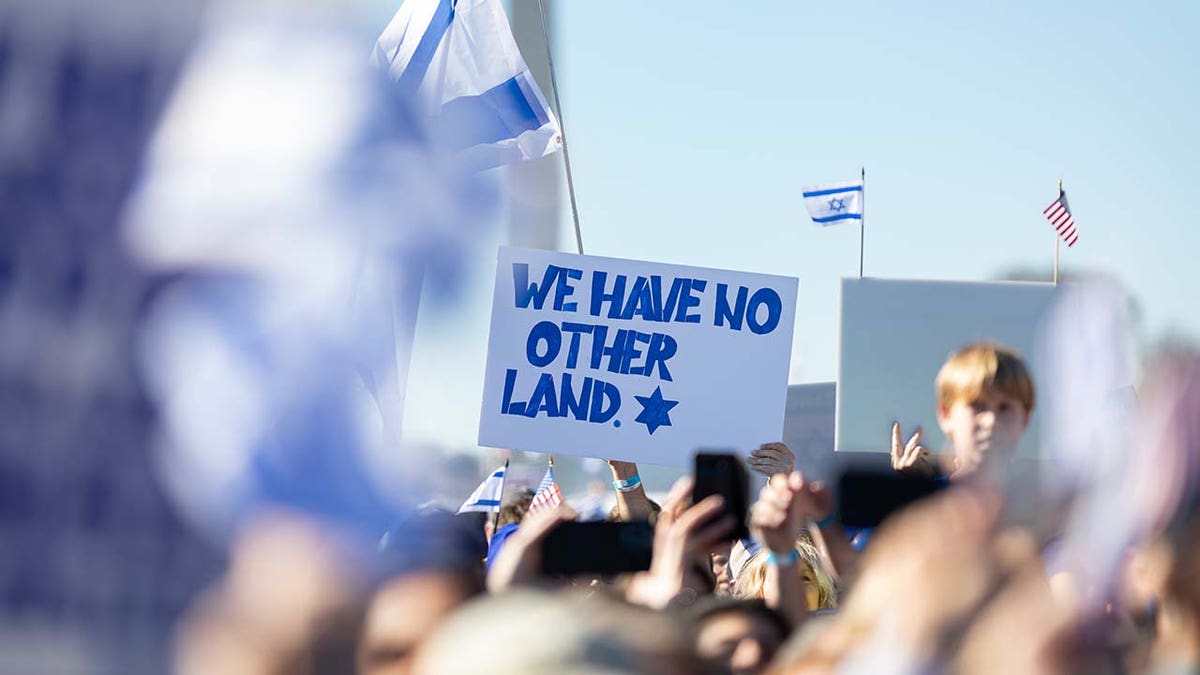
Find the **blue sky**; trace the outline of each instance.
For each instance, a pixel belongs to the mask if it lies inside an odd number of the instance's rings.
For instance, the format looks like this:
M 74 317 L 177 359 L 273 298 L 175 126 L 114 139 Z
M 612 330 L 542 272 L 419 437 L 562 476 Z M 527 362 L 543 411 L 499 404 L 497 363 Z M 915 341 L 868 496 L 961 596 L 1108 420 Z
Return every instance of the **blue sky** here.
M 1080 241 L 1062 254 L 1062 270 L 1103 272 L 1119 280 L 1142 308 L 1142 340 L 1151 343 L 1167 333 L 1200 338 L 1197 203 L 1200 96 L 1200 5 L 1175 1 L 1143 6 L 1113 3 L 825 3 L 625 2 L 556 2 L 555 58 L 586 250 L 600 255 L 796 276 L 801 280 L 791 378 L 794 383 L 834 380 L 837 372 L 837 300 L 840 277 L 858 275 L 858 228 L 851 226 L 821 228 L 808 221 L 800 195 L 801 185 L 852 179 L 867 167 L 865 274 L 876 277 L 987 280 L 1016 268 L 1050 268 L 1054 233 L 1041 215 L 1062 177 L 1078 224 Z M 453 315 L 422 315 L 406 418 L 414 435 L 471 445 L 482 380 L 488 305 L 500 223 L 494 241 L 483 243 L 477 271 L 464 288 L 466 308 Z M 563 203 L 561 243 L 573 251 L 569 210 Z

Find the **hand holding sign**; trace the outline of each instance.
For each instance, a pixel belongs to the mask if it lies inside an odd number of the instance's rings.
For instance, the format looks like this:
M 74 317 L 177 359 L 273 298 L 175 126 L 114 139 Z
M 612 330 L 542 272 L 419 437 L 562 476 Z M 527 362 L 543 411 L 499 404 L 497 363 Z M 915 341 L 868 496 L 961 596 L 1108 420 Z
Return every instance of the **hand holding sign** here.
M 785 444 L 780 442 L 774 442 L 761 445 L 758 449 L 754 450 L 746 460 L 750 468 L 769 477 L 778 474 L 790 474 L 795 467 L 795 456 Z
M 607 459 L 615 486 L 637 477 L 636 485 L 622 489 L 618 489 L 616 493 L 616 508 L 617 514 L 621 521 L 628 522 L 635 520 L 649 520 L 655 509 L 652 505 L 641 484 L 636 463 Z

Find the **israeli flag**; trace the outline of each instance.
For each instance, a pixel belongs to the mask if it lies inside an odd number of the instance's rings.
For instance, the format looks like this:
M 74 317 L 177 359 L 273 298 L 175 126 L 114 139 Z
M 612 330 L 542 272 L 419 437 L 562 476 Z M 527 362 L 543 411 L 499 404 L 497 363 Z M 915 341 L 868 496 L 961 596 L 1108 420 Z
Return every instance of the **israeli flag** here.
M 460 153 L 460 157 L 472 169 L 481 170 L 549 155 L 561 147 L 562 139 L 558 123 L 517 48 L 500 0 L 406 0 L 377 41 L 372 58 L 374 65 L 387 72 L 405 95 L 414 98 L 430 119 L 433 136 Z
M 459 514 L 469 512 L 498 512 L 500 508 L 506 470 L 507 466 L 499 468 L 486 478 L 463 504 L 457 512 Z
M 861 221 L 863 209 L 863 182 L 859 180 L 815 186 L 804 187 L 803 194 L 805 205 L 814 222 L 823 225 L 830 225 L 849 220 Z

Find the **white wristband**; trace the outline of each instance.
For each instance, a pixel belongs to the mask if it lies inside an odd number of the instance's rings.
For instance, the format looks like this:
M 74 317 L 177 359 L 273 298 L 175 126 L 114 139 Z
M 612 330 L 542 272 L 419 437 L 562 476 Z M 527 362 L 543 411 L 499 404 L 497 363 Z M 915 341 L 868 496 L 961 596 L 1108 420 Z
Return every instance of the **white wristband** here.
M 636 474 L 625 480 L 614 480 L 612 484 L 615 490 L 623 493 L 633 491 L 641 485 L 641 478 Z

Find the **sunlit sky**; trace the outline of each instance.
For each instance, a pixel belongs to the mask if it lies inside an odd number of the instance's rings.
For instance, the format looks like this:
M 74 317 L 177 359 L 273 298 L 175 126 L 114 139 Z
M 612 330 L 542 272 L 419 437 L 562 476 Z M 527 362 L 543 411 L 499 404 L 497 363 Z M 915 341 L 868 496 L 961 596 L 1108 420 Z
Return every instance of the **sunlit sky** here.
M 1041 214 L 1062 178 L 1081 234 L 1077 246 L 1060 251 L 1063 273 L 1102 272 L 1127 287 L 1141 309 L 1140 338 L 1148 345 L 1168 335 L 1200 338 L 1197 199 L 1200 99 L 1200 5 L 1193 3 L 893 3 L 553 2 L 555 10 L 555 59 L 585 247 L 590 254 L 795 276 L 800 280 L 790 378 L 793 384 L 837 379 L 839 279 L 858 275 L 859 229 L 851 224 L 821 229 L 807 218 L 800 193 L 803 185 L 853 179 L 866 168 L 865 274 L 876 277 L 987 280 L 1017 269 L 1051 270 L 1055 234 Z M 498 220 L 462 290 L 462 306 L 453 311 L 421 307 L 405 419 L 407 437 L 457 447 L 475 446 L 496 248 L 506 226 Z M 559 248 L 575 250 L 564 192 Z

